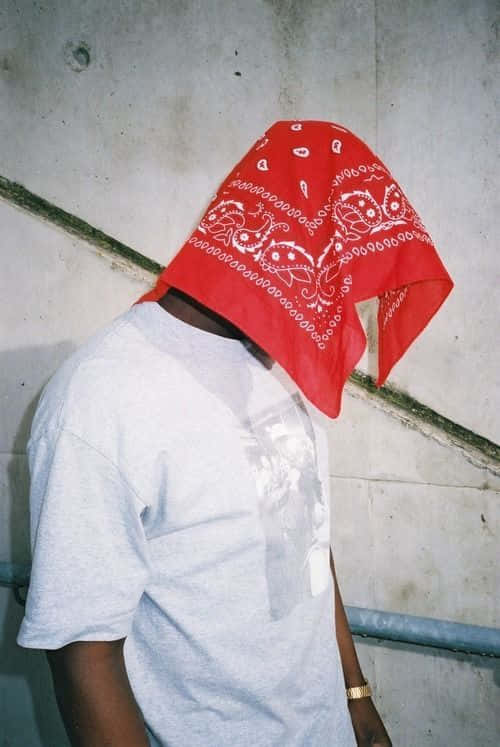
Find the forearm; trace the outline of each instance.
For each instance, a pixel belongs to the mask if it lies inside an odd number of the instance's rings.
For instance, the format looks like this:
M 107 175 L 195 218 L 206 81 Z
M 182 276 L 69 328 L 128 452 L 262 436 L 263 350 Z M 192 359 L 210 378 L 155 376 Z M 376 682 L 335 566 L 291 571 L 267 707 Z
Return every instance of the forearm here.
M 354 645 L 337 581 L 332 553 L 330 549 L 330 565 L 334 583 L 335 601 L 335 617 L 336 635 L 346 688 L 355 687 L 365 684 L 365 682 Z M 358 747 L 359 746 L 366 747 L 377 744 L 381 747 L 391 747 L 391 742 L 383 723 L 370 696 L 348 700 L 348 706 Z
M 76 642 L 56 651 L 47 652 L 52 673 L 57 701 L 72 747 L 145 747 L 149 745 L 142 716 L 133 695 L 126 671 L 123 656 L 123 641 L 110 642 Z
M 361 685 L 365 682 L 361 669 L 355 648 L 337 581 L 332 553 L 330 549 L 330 563 L 334 584 L 335 602 L 334 600 L 336 636 L 344 675 L 346 687 L 353 687 Z

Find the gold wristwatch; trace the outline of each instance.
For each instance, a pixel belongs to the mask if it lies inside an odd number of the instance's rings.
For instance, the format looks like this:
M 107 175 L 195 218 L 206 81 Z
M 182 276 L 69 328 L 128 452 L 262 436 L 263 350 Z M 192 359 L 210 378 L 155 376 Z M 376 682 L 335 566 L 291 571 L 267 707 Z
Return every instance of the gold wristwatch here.
M 351 700 L 364 698 L 372 696 L 372 692 L 369 684 L 366 681 L 365 684 L 361 686 L 351 687 L 346 689 L 347 699 Z

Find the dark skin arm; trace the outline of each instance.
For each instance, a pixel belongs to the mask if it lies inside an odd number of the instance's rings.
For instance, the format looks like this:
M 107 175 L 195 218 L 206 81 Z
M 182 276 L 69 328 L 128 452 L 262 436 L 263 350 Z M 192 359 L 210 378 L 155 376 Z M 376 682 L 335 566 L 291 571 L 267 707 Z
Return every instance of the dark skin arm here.
M 346 688 L 361 686 L 365 683 L 349 627 L 336 576 L 332 553 L 330 549 L 330 566 L 334 581 L 335 599 L 335 613 L 336 635 L 344 676 Z M 371 698 L 363 698 L 355 700 L 348 700 L 348 706 L 358 747 L 391 747 L 392 744 L 386 730 Z
M 57 702 L 72 747 L 149 747 L 143 719 L 132 692 L 126 671 L 123 655 L 124 638 L 118 641 L 102 642 L 74 642 L 54 651 L 46 651 L 52 674 Z

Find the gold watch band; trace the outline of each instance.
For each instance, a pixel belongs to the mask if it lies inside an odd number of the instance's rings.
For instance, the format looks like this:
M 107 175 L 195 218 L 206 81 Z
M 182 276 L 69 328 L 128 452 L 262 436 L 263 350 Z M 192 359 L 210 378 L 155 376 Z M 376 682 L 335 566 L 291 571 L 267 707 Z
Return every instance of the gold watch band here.
M 370 687 L 368 683 L 366 683 L 362 686 L 358 686 L 349 688 L 346 689 L 347 699 L 351 700 L 364 698 L 372 696 L 372 692 Z

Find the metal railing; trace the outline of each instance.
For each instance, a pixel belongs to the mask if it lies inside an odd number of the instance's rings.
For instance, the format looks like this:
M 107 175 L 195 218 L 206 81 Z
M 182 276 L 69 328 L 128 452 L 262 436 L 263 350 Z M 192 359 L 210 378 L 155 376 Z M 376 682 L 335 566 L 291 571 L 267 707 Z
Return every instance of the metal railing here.
M 419 645 L 460 652 L 500 658 L 500 629 L 454 622 L 445 620 L 356 607 L 345 607 L 351 632 L 356 635 Z
M 345 607 L 351 631 L 354 635 L 473 654 L 500 658 L 500 629 L 453 622 L 444 620 L 349 606 Z M 29 581 L 29 567 L 15 564 L 0 563 L 0 585 L 12 588 L 18 602 L 24 604 L 20 589 L 27 588 Z

